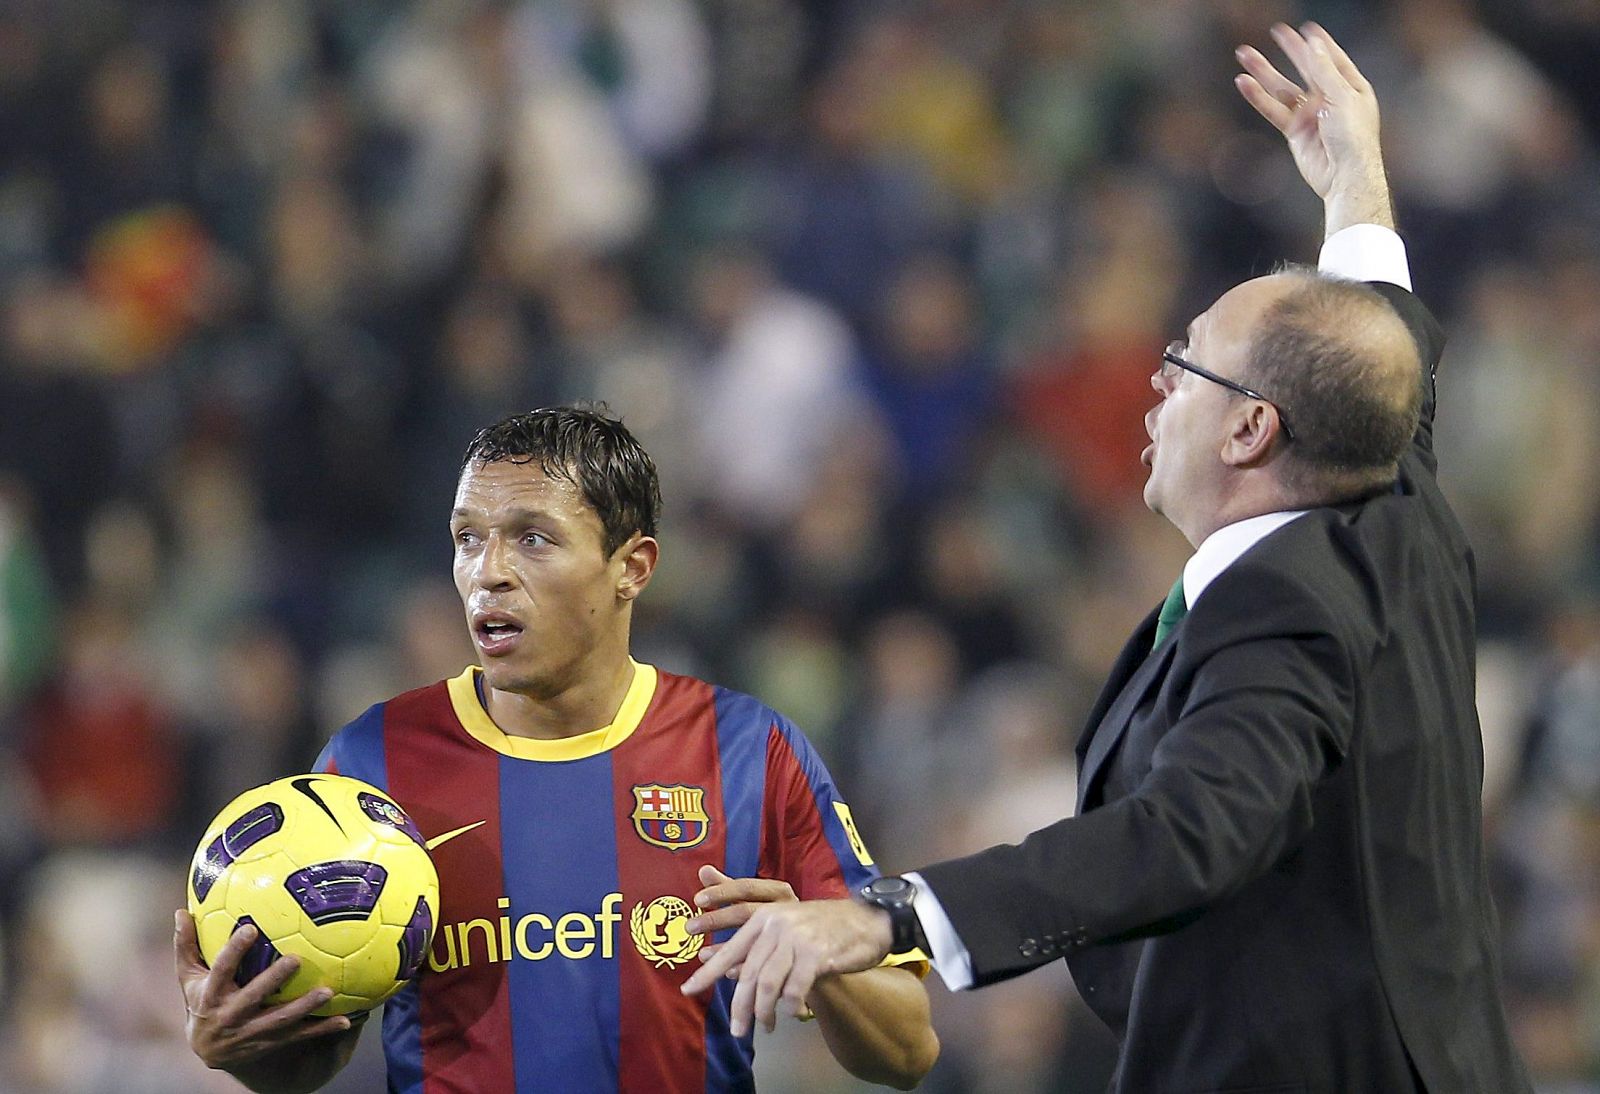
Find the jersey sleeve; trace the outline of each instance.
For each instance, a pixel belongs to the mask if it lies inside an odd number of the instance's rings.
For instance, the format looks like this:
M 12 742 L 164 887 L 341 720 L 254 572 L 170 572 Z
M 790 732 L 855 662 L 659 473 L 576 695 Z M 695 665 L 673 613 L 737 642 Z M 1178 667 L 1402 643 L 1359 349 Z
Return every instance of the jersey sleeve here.
M 801 732 L 779 716 L 768 733 L 766 813 L 763 825 L 760 874 L 788 881 L 800 900 L 850 897 L 880 873 L 824 762 Z M 921 978 L 927 975 L 929 967 L 927 956 L 916 950 L 887 956 L 881 964 L 906 968 Z
M 385 703 L 373 706 L 335 733 L 323 747 L 312 766 L 313 772 L 351 776 L 384 789 L 387 784 L 383 731 Z
M 777 716 L 768 733 L 766 764 L 766 814 L 763 820 L 760 874 L 787 881 L 801 900 L 849 897 L 879 873 L 826 766 L 804 735 L 784 718 Z
M 322 748 L 312 766 L 311 770 L 316 773 L 341 774 L 336 758 L 340 734 L 336 733 Z

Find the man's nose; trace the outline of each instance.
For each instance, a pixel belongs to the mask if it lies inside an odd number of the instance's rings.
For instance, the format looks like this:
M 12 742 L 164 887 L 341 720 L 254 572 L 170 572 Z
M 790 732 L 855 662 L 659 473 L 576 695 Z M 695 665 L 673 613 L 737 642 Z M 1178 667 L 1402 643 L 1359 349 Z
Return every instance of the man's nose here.
M 514 573 L 507 556 L 508 546 L 503 538 L 496 534 L 489 536 L 484 545 L 475 577 L 478 585 L 485 589 L 499 589 L 507 587 L 514 582 Z

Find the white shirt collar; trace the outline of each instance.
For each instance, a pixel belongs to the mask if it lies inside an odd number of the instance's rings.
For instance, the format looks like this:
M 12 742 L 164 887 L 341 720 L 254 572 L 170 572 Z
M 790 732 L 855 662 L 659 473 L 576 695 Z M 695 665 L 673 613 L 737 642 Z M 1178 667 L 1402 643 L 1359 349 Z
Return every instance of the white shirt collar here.
M 1207 537 L 1183 567 L 1183 584 L 1186 606 L 1191 609 L 1206 587 L 1248 550 L 1265 537 L 1310 510 L 1295 510 L 1269 513 L 1238 521 L 1218 529 Z

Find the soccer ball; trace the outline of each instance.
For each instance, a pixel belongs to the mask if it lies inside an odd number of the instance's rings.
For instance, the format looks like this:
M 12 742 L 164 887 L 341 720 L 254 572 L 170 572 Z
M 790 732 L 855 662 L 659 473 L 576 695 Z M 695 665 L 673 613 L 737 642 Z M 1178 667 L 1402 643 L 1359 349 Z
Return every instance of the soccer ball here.
M 225 807 L 212 822 L 196 849 L 188 881 L 188 910 L 196 923 L 201 954 L 209 965 L 234 931 L 248 922 L 260 933 L 236 975 L 241 986 L 284 954 L 297 955 L 301 968 L 269 1002 L 282 1003 L 324 985 L 336 994 L 314 1014 L 323 1016 L 363 1011 L 384 1002 L 417 973 L 430 947 L 439 904 L 437 873 L 416 826 L 398 805 L 376 788 L 352 778 L 327 773 L 288 777 L 245 792 Z

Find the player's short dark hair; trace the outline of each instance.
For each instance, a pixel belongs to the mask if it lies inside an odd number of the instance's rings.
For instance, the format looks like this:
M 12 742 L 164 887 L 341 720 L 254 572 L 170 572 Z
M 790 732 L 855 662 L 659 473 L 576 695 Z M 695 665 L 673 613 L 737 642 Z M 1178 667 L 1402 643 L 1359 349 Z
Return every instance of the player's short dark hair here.
M 662 504 L 656 465 L 640 443 L 604 404 L 550 407 L 509 416 L 479 430 L 468 446 L 462 464 L 463 473 L 471 466 L 499 462 L 537 465 L 546 475 L 574 483 L 599 517 L 603 528 L 603 551 L 609 557 L 636 532 L 654 537 Z
M 1422 396 L 1422 371 L 1417 349 L 1398 314 L 1382 296 L 1364 284 L 1332 277 L 1302 266 L 1280 270 L 1296 283 L 1263 312 L 1252 339 L 1242 381 L 1271 397 L 1294 428 L 1294 439 L 1286 451 L 1290 478 L 1317 504 L 1349 499 L 1381 489 L 1394 481 L 1400 459 L 1417 428 Z

